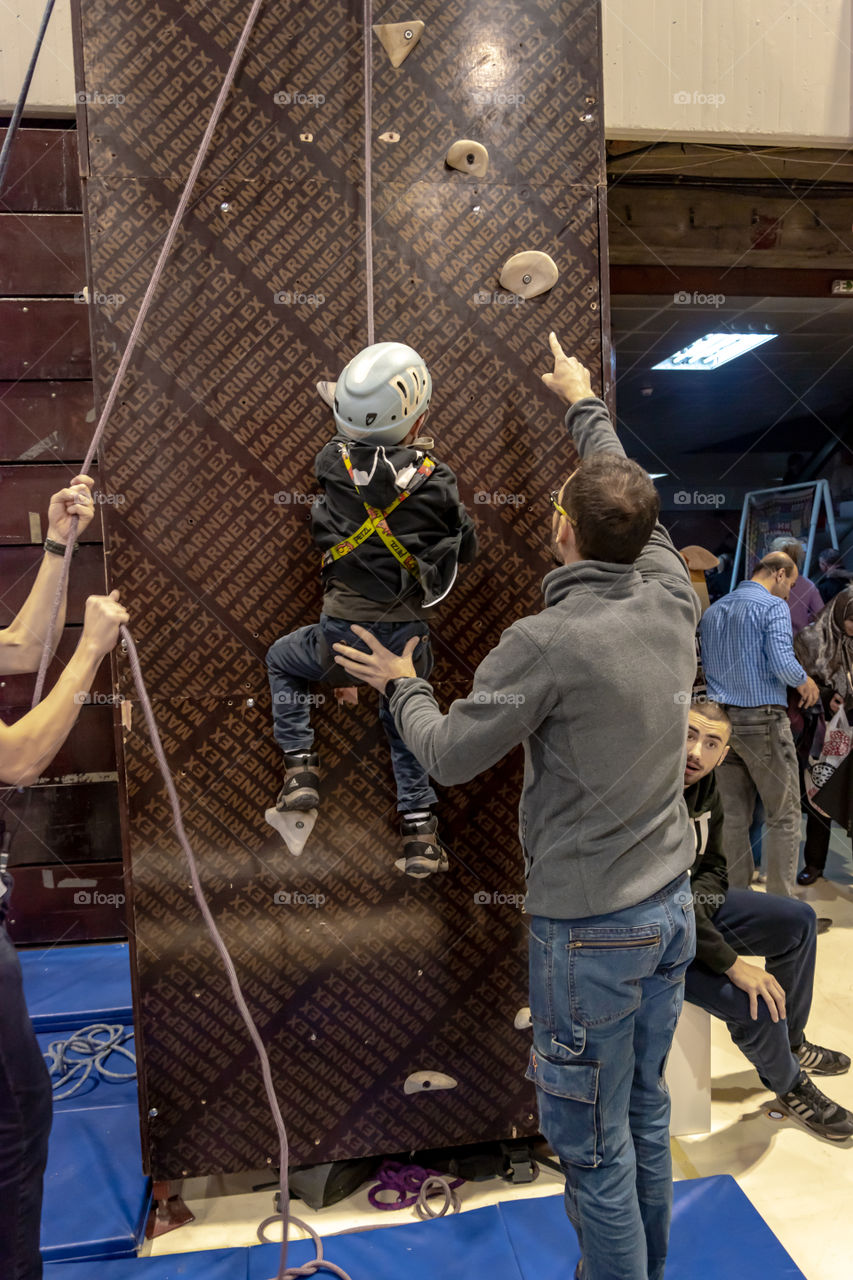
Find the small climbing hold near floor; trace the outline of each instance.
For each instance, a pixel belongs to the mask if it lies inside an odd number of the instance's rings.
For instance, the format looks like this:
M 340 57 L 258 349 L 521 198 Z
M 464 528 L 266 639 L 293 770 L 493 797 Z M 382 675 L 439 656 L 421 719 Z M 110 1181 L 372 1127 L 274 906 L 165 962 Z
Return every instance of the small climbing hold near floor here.
M 411 21 L 394 23 L 376 24 L 373 28 L 387 53 L 392 64 L 396 68 L 402 64 L 419 41 L 425 25 L 422 21 Z
M 499 277 L 501 286 L 526 299 L 532 298 L 550 290 L 557 281 L 559 274 L 557 266 L 548 254 L 540 251 L 529 250 L 518 253 L 507 260 L 503 267 Z
M 317 820 L 318 809 L 288 811 L 270 808 L 265 811 L 265 821 L 277 831 L 284 841 L 291 854 L 297 856 L 301 854 Z
M 419 1092 L 454 1089 L 458 1086 L 458 1081 L 453 1077 L 437 1071 L 421 1071 L 412 1073 L 406 1078 L 404 1085 L 404 1093 L 409 1094 Z
M 481 143 L 467 139 L 461 139 L 454 142 L 450 147 L 447 153 L 445 162 L 449 167 L 463 172 L 467 172 L 477 177 L 484 177 L 487 171 L 489 160 L 487 148 Z

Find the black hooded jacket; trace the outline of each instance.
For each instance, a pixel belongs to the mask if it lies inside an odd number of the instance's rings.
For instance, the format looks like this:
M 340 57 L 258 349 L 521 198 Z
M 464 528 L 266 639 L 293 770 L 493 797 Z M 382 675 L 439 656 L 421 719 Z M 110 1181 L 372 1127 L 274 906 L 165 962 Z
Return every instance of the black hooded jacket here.
M 346 440 L 337 434 L 317 455 L 314 473 L 324 494 L 311 508 L 312 536 L 323 553 L 354 533 L 367 519 L 364 501 L 384 512 L 405 488 L 411 493 L 388 517 L 388 528 L 417 562 L 420 584 L 375 535 L 322 570 L 323 588 L 328 593 L 335 584 L 383 607 L 405 599 L 417 612 L 440 601 L 451 589 L 459 562 L 473 561 L 478 547 L 474 523 L 460 500 L 455 474 L 446 464 L 436 461 L 426 439 L 409 445 L 378 445 Z M 437 462 L 430 476 L 415 477 L 425 455 Z M 343 461 L 342 445 L 347 443 L 360 497 Z
M 684 797 L 693 826 L 696 845 L 696 858 L 690 872 L 696 924 L 697 942 L 696 961 L 717 973 L 725 973 L 734 963 L 738 955 L 714 926 L 713 917 L 724 901 L 728 887 L 727 865 L 723 843 L 723 810 L 714 770 L 684 790 Z

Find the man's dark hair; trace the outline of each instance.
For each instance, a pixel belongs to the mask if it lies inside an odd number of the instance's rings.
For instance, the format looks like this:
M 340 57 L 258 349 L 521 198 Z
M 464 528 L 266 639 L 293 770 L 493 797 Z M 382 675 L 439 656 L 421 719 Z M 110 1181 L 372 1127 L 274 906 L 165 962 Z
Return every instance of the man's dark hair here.
M 819 559 L 829 564 L 835 565 L 840 563 L 842 559 L 841 551 L 838 548 L 830 547 L 823 550 L 819 553 Z
M 722 723 L 731 734 L 732 728 L 732 722 L 725 708 L 719 703 L 701 696 L 691 700 L 691 707 L 708 719 Z
M 582 558 L 622 564 L 633 564 L 648 541 L 659 514 L 659 496 L 647 472 L 637 463 L 620 455 L 596 454 L 579 468 L 564 491 L 563 504 L 575 523 L 577 549 Z
M 780 570 L 784 570 L 786 577 L 790 577 L 797 569 L 795 562 L 790 556 L 780 551 L 775 551 L 770 553 L 757 563 L 753 571 L 753 577 L 760 573 L 770 575 L 774 574 Z

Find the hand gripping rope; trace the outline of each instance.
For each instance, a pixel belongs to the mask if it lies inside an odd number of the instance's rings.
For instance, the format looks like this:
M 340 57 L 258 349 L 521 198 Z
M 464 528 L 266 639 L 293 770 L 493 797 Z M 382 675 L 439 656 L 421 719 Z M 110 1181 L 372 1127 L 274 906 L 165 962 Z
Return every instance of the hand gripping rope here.
M 273 1221 L 283 1220 L 283 1238 L 277 1280 L 292 1280 L 324 1270 L 346 1280 L 351 1280 L 344 1270 L 324 1258 L 321 1239 L 310 1226 L 289 1214 L 288 1159 L 288 1139 L 275 1091 L 267 1052 L 240 988 L 236 970 L 204 896 L 196 861 L 185 831 L 178 797 L 168 766 L 141 671 L 137 650 L 127 627 L 122 625 L 119 631 L 125 643 L 134 682 L 171 805 L 178 838 L 187 860 L 193 889 L 203 917 L 226 970 L 233 997 L 258 1054 L 264 1084 L 279 1140 L 281 1213 L 266 1220 L 259 1229 L 259 1239 L 264 1240 L 264 1228 Z M 86 475 L 98 448 L 182 220 L 263 0 L 254 0 L 233 55 L 135 321 L 80 471 Z M 365 133 L 365 248 L 367 275 L 368 342 L 373 343 L 373 279 L 371 173 L 372 0 L 364 0 Z M 288 1223 L 293 1222 L 314 1239 L 318 1258 L 302 1267 L 286 1268 Z M 66 588 L 78 522 L 74 515 L 46 636 L 52 637 Z M 49 638 L 43 650 L 31 707 L 39 704 L 51 655 Z

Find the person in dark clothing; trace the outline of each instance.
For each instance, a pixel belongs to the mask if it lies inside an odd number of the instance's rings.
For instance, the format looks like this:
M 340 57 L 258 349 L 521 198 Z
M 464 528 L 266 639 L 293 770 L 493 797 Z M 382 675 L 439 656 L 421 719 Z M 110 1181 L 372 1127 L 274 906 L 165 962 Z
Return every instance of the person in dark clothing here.
M 826 725 L 841 707 L 846 707 L 848 716 L 853 717 L 853 595 L 853 588 L 847 587 L 835 596 L 811 625 L 805 628 L 794 638 L 794 649 L 799 661 L 818 686 L 820 697 L 812 723 L 804 727 L 805 737 L 797 750 L 807 766 L 810 758 L 819 756 Z M 831 819 L 812 805 L 803 787 L 803 806 L 807 815 L 804 866 L 797 876 L 798 885 L 810 885 L 822 876 L 825 869 L 831 834 Z
M 844 568 L 841 552 L 836 548 L 827 548 L 820 552 L 818 560 L 821 575 L 816 579 L 815 584 L 824 602 L 829 603 L 837 595 L 851 584 L 851 573 Z
M 333 411 L 337 432 L 316 456 L 315 474 L 323 495 L 311 507 L 313 538 L 322 554 L 323 605 L 320 621 L 279 638 L 267 652 L 267 665 L 273 702 L 274 735 L 284 754 L 284 785 L 266 818 L 296 853 L 304 845 L 306 815 L 319 803 L 319 755 L 312 750 L 314 737 L 310 722 L 310 682 L 323 682 L 340 687 L 363 683 L 346 677 L 334 660 L 333 643 L 361 646 L 351 624 L 359 623 L 393 652 L 401 654 L 409 640 L 418 638 L 414 661 L 419 675 L 429 677 L 433 665 L 429 629 L 431 613 L 452 589 L 459 563 L 473 561 L 478 546 L 473 521 L 461 503 L 453 470 L 433 456 L 433 440 L 421 435 L 433 387 L 425 363 L 413 349 L 400 343 L 378 343 L 363 350 L 346 366 L 336 384 L 320 383 L 318 389 Z M 387 736 L 397 788 L 397 807 L 401 817 L 402 856 L 394 865 L 415 879 L 448 869 L 448 860 L 437 833 L 436 796 L 427 772 L 403 742 L 383 696 L 378 715 Z M 303 838 L 293 842 L 293 822 L 298 816 Z
M 804 1034 L 811 1006 L 816 950 L 816 920 L 813 908 L 801 901 L 775 895 L 729 888 L 724 839 L 723 810 L 714 771 L 727 752 L 732 725 L 723 707 L 708 701 L 694 704 L 689 711 L 688 750 L 684 779 L 684 797 L 694 830 L 696 857 L 690 874 L 697 935 L 696 956 L 686 973 L 685 999 L 725 1021 L 735 1043 L 755 1067 L 765 1087 L 777 1094 L 779 1107 L 816 1135 L 840 1142 L 853 1136 L 853 1116 L 816 1088 L 809 1075 L 838 1075 L 850 1069 L 849 1056 L 807 1042 Z M 745 956 L 765 956 L 766 968 L 749 961 Z

